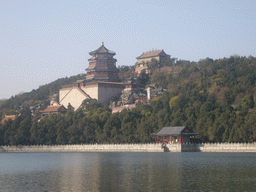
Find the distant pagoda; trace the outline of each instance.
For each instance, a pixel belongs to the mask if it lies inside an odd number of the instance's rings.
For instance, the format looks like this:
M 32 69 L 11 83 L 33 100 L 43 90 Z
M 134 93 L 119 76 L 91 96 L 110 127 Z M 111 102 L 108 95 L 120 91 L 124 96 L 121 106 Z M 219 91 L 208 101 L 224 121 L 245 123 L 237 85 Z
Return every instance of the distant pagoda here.
M 89 63 L 89 67 L 86 69 L 87 73 L 86 78 L 87 81 L 96 81 L 115 82 L 119 82 L 120 80 L 118 74 L 118 68 L 117 70 L 116 65 L 117 59 L 113 58 L 116 53 L 107 49 L 104 45 L 103 41 L 100 47 L 96 50 L 89 53 L 92 57 L 93 58 L 88 59 Z

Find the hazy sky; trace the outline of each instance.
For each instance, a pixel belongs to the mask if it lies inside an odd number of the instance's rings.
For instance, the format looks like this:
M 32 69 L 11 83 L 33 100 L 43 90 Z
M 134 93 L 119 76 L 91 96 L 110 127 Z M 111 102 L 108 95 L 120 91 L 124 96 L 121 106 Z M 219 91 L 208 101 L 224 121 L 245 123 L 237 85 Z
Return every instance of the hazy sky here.
M 215 59 L 226 57 L 235 54 L 242 56 L 256 56 L 256 0 L 250 0 L 158 0 L 131 0 L 127 1 L 115 0 L 0 0 L 0 98 L 8 98 L 21 92 L 28 92 L 56 79 L 84 73 L 88 66 L 89 52 L 98 48 L 103 40 L 106 47 L 116 53 L 117 65 L 135 65 L 136 57 L 152 49 L 163 49 L 168 54 L 179 59 L 195 61 L 209 57 Z

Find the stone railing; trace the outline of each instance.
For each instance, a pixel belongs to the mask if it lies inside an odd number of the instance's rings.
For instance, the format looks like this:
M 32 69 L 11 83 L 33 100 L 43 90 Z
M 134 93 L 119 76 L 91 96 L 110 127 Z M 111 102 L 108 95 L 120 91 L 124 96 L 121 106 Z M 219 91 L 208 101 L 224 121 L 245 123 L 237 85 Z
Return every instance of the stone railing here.
M 161 146 L 161 144 L 149 143 L 147 144 L 95 144 L 63 145 L 38 145 L 24 146 L 20 145 L 16 146 L 0 146 L 0 152 L 163 152 L 164 150 Z
M 202 152 L 256 152 L 256 143 L 202 143 L 198 144 L 194 143 L 194 144 L 189 143 L 187 144 L 182 144 L 182 152 L 197 152 L 195 151 Z
M 181 144 L 163 144 L 150 143 L 146 144 L 85 144 L 63 145 L 38 145 L 24 146 L 20 145 L 16 146 L 0 146 L 0 152 L 256 152 L 256 143 L 203 143 L 197 144 L 193 143 Z

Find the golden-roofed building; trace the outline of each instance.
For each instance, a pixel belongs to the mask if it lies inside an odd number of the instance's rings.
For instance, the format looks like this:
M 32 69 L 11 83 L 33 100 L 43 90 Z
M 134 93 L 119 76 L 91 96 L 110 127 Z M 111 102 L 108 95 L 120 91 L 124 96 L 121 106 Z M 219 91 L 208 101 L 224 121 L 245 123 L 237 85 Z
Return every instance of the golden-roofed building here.
M 163 51 L 165 50 L 151 50 L 153 51 L 143 52 L 143 54 L 136 58 L 137 60 L 136 64 L 135 71 L 138 75 L 143 71 L 147 74 L 149 74 L 150 73 L 149 64 L 154 61 L 155 61 L 160 64 L 160 63 L 169 58 L 170 58 L 170 55 L 168 55 Z

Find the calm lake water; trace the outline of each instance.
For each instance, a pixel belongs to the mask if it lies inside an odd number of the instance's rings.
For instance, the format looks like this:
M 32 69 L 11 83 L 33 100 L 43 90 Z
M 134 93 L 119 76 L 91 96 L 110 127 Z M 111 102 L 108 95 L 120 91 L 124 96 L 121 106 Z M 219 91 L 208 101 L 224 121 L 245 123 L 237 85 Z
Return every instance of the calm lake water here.
M 103 153 L 91 153 L 0 153 L 0 191 L 256 191 L 256 153 L 116 153 Z

